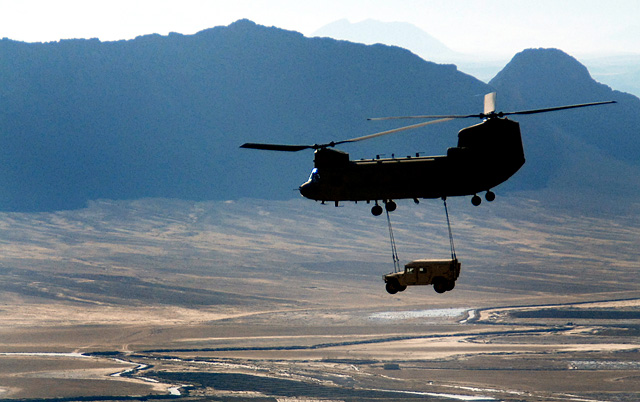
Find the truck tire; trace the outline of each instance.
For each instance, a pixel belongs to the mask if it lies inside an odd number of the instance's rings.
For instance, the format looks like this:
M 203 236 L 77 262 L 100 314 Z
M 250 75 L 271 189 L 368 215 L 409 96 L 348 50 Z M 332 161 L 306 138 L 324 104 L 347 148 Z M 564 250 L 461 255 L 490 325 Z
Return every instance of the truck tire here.
M 398 291 L 399 290 L 394 282 L 395 281 L 390 281 L 386 283 L 385 287 L 387 292 L 391 294 L 396 294 Z
M 401 292 L 405 291 L 407 287 L 406 285 L 398 285 L 400 284 L 396 285 L 398 291 Z
M 448 285 L 447 281 L 445 279 L 441 278 L 435 278 L 433 281 L 433 285 L 434 289 L 436 292 L 441 294 L 447 291 Z
M 456 282 L 453 280 L 451 280 L 447 282 L 447 286 L 446 291 L 450 291 L 454 289 L 455 287 Z

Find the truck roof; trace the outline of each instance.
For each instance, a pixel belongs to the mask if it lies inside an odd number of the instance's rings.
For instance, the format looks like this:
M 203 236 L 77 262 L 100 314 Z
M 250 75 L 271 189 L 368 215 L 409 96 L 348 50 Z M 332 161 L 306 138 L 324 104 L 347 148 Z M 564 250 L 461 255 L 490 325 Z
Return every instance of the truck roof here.
M 420 259 L 409 262 L 404 266 L 406 267 L 418 267 L 423 265 L 436 263 L 437 264 L 450 264 L 457 260 L 449 259 Z

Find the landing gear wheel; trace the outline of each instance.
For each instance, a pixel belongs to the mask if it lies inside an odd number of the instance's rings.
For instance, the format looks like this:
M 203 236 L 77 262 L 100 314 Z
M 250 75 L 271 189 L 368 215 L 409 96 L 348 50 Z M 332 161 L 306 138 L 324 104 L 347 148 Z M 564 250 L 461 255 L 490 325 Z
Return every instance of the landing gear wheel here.
M 434 279 L 433 284 L 434 289 L 436 292 L 441 294 L 447 291 L 448 285 L 447 281 L 442 278 L 438 278 Z
M 485 195 L 485 199 L 489 202 L 491 202 L 495 200 L 496 196 L 492 191 L 487 191 Z
M 386 290 L 389 294 L 396 294 L 399 290 L 394 282 L 390 281 L 388 282 L 387 282 L 385 286 Z
M 378 216 L 382 214 L 383 212 L 383 211 L 382 207 L 376 204 L 371 208 L 371 212 L 374 216 Z
M 474 195 L 471 200 L 472 205 L 477 206 L 479 206 L 480 205 L 482 200 L 481 199 L 478 195 Z
M 388 212 L 392 212 L 396 210 L 397 206 L 397 205 L 394 201 L 390 200 L 385 203 L 385 207 Z

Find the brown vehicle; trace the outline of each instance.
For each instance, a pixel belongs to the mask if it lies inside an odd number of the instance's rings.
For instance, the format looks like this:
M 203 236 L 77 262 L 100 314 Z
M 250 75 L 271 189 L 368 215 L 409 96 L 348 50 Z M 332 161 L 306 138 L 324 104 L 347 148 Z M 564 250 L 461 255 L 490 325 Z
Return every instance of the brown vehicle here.
M 423 259 L 413 261 L 405 265 L 405 271 L 390 273 L 383 276 L 383 279 L 386 284 L 386 290 L 391 294 L 403 291 L 409 286 L 418 285 L 428 285 L 433 284 L 434 290 L 438 293 L 443 293 L 451 290 L 455 287 L 455 283 L 460 273 L 461 264 L 457 259 L 443 260 L 436 260 Z

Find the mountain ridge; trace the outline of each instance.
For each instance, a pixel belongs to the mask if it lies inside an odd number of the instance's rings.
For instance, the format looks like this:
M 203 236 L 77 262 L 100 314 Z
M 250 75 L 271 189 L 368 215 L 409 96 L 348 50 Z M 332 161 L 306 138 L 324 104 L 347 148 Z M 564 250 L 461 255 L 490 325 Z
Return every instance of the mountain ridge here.
M 616 100 L 617 104 L 583 108 L 564 113 L 555 112 L 547 114 L 543 118 L 523 116 L 519 120 L 525 128 L 536 118 L 536 125 L 530 136 L 524 135 L 523 139 L 530 164 L 522 170 L 528 180 L 535 181 L 532 169 L 553 165 L 548 175 L 556 182 L 565 184 L 558 187 L 559 192 L 569 184 L 574 187 L 582 187 L 584 191 L 590 194 L 601 192 L 635 194 L 640 190 L 637 155 L 640 149 L 633 127 L 640 127 L 640 99 L 632 95 L 617 91 L 594 80 L 585 66 L 573 57 L 557 49 L 529 49 L 516 54 L 512 60 L 490 83 L 499 93 L 499 104 L 506 103 L 512 110 L 591 102 Z M 610 171 L 611 181 L 620 184 L 619 177 L 630 177 L 624 187 L 608 185 L 603 187 L 604 181 L 598 179 L 599 186 L 583 178 L 603 170 Z M 621 161 L 616 173 L 612 171 L 615 161 Z M 539 137 L 532 141 L 532 135 Z M 574 179 L 567 175 L 570 171 Z
M 345 132 L 362 134 L 373 130 L 365 119 L 369 114 L 412 109 L 418 112 L 413 96 L 441 89 L 446 92 L 484 93 L 486 85 L 458 72 L 453 66 L 440 66 L 425 61 L 401 48 L 359 45 L 327 39 L 306 39 L 299 33 L 263 27 L 243 19 L 227 27 L 217 27 L 192 35 L 150 35 L 122 42 L 74 41 L 34 45 L 0 41 L 0 56 L 9 62 L 3 63 L 2 108 L 5 117 L 1 128 L 5 145 L 0 155 L 7 164 L 1 178 L 0 208 L 12 210 L 66 209 L 83 206 L 87 199 L 104 198 L 127 199 L 159 196 L 193 199 L 235 198 L 243 195 L 256 196 L 252 189 L 259 188 L 264 197 L 289 198 L 290 190 L 310 172 L 309 155 L 278 156 L 243 152 L 236 147 L 265 133 L 286 142 L 328 142 Z M 377 101 L 397 87 L 413 94 L 411 98 Z M 457 109 L 467 109 L 467 97 L 459 97 Z M 442 87 L 428 77 L 436 75 L 449 84 Z M 257 165 L 266 175 L 260 179 L 251 173 Z M 437 102 L 430 100 L 419 105 L 434 108 Z M 274 187 L 263 182 L 280 178 Z M 390 68 L 399 73 L 395 78 L 387 74 Z
M 390 123 L 367 123 L 365 118 L 379 115 L 434 114 L 464 114 L 481 110 L 482 94 L 497 89 L 457 70 L 454 65 L 442 65 L 423 60 L 404 48 L 382 45 L 364 45 L 324 38 L 306 38 L 300 33 L 261 26 L 247 20 L 240 20 L 226 27 L 216 27 L 191 35 L 147 35 L 126 41 L 71 40 L 44 44 L 25 44 L 8 40 L 0 40 L 0 57 L 8 62 L 2 64 L 0 133 L 4 144 L 0 152 L 4 165 L 0 180 L 0 210 L 28 211 L 79 208 L 92 198 L 127 199 L 163 197 L 199 200 L 240 198 L 288 199 L 296 195 L 292 190 L 305 179 L 312 166 L 310 153 L 284 154 L 238 150 L 242 142 L 322 143 L 354 137 L 398 126 Z M 451 122 L 426 131 L 345 146 L 354 158 L 371 157 L 381 153 L 412 154 L 417 151 L 443 155 L 448 147 L 455 145 L 457 130 L 471 122 Z M 561 166 L 546 167 L 545 148 L 534 144 L 526 144 L 529 174 L 517 174 L 504 190 L 544 188 Z M 499 92 L 499 109 L 506 110 L 526 102 L 513 92 L 513 78 L 494 82 Z M 561 88 L 527 99 L 526 109 L 546 99 L 555 100 Z M 557 127 L 524 118 L 523 123 L 549 132 Z M 620 120 L 629 123 L 626 133 L 636 124 L 621 115 Z M 632 103 L 627 112 L 633 113 L 638 108 Z M 527 131 L 523 129 L 526 141 L 531 141 Z M 586 142 L 600 148 L 600 143 Z M 619 98 L 621 93 L 609 92 Z
M 318 29 L 313 35 L 319 35 L 361 43 L 379 43 L 405 47 L 424 59 L 444 63 L 452 63 L 457 65 L 459 69 L 487 83 L 509 62 L 510 57 L 504 55 L 468 52 L 462 53 L 451 50 L 439 40 L 428 33 L 412 24 L 404 22 L 385 22 L 371 19 L 354 23 L 342 19 L 328 24 Z M 592 75 L 602 82 L 625 92 L 629 92 L 635 96 L 640 96 L 640 90 L 638 86 L 640 71 L 637 66 L 640 59 L 640 53 L 618 53 L 612 52 L 608 54 L 579 54 L 580 61 L 587 66 Z

